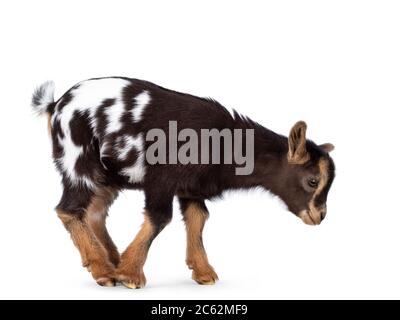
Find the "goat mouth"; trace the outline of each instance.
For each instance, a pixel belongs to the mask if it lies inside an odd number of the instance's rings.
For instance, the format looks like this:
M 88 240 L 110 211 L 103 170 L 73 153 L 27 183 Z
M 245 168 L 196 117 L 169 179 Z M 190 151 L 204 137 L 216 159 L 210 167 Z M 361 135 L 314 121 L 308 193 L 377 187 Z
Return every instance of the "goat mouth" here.
M 310 212 L 307 213 L 313 224 L 313 225 L 317 225 L 317 224 L 313 218 Z
M 304 211 L 301 211 L 299 215 L 298 215 L 302 220 L 305 224 L 313 226 L 319 225 L 321 223 L 317 223 L 315 219 L 316 218 L 313 218 L 310 212 L 306 210 L 302 210 Z

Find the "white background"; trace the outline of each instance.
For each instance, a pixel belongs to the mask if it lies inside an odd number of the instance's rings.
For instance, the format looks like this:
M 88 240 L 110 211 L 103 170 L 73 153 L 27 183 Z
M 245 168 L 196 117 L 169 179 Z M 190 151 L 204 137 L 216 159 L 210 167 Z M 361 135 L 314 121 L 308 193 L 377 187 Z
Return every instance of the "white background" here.
M 400 298 L 400 284 L 399 139 L 397 110 L 400 106 L 400 9 L 398 1 L 145 1 L 42 1 L 15 1 L 0 2 L 0 94 L 1 100 L 0 135 L 1 147 L 0 298 L 190 299 L 367 298 Z M 228 193 L 224 200 L 207 204 L 211 213 L 204 237 L 210 260 L 221 280 L 214 286 L 199 286 L 190 279 L 190 273 L 185 264 L 185 234 L 179 211 L 175 210 L 174 220 L 153 243 L 145 268 L 148 284 L 143 290 L 98 287 L 80 263 L 80 256 L 53 210 L 61 194 L 60 179 L 53 166 L 45 118 L 36 118 L 30 108 L 30 97 L 35 86 L 48 79 L 56 81 L 56 99 L 78 81 L 89 77 L 119 75 L 148 80 L 169 88 L 202 96 L 212 96 L 225 105 L 234 108 L 273 130 L 286 134 L 296 121 L 302 119 L 309 124 L 308 137 L 319 143 L 332 142 L 337 148 L 332 154 L 337 166 L 337 176 L 329 196 L 327 218 L 320 227 L 308 227 L 287 211 L 279 200 L 261 192 Z M 127 190 L 112 207 L 108 225 L 121 252 L 133 238 L 142 222 L 143 194 Z

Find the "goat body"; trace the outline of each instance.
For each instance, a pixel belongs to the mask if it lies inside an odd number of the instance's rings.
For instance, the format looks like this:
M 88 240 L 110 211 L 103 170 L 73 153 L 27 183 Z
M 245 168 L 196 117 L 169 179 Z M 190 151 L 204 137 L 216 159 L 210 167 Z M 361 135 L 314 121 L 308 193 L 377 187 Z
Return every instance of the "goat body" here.
M 139 288 L 145 284 L 143 268 L 151 242 L 172 218 L 172 198 L 178 197 L 187 230 L 187 264 L 193 270 L 192 278 L 200 284 L 213 284 L 218 278 L 208 261 L 202 242 L 202 229 L 209 214 L 204 201 L 220 196 L 224 190 L 261 186 L 281 197 L 291 211 L 310 224 L 319 224 L 326 214 L 326 197 L 334 176 L 334 165 L 328 153 L 334 147 L 329 144 L 319 146 L 305 138 L 305 122 L 297 122 L 288 138 L 273 132 L 234 111 L 230 112 L 214 100 L 176 92 L 142 80 L 113 77 L 87 80 L 79 83 L 66 92 L 58 101 L 54 102 L 54 86 L 50 81 L 39 87 L 34 94 L 32 103 L 38 114 L 48 114 L 55 166 L 62 175 L 63 194 L 56 210 L 81 254 L 83 263 L 90 271 L 99 284 L 109 286 L 118 281 L 131 288 Z M 173 160 L 186 141 L 182 139 L 176 139 L 177 132 L 187 128 L 201 137 L 202 130 L 221 130 L 252 132 L 252 135 L 242 135 L 239 145 L 247 152 L 251 152 L 253 164 L 247 174 L 237 175 L 237 166 L 248 166 L 245 162 L 238 163 L 237 154 L 222 152 L 219 162 L 213 162 L 213 146 L 208 146 L 209 158 L 199 154 L 195 163 L 181 163 Z M 122 189 L 142 189 L 145 194 L 145 221 L 138 235 L 121 256 L 108 233 L 105 224 L 108 208 Z M 157 157 L 168 161 L 148 163 L 146 153 L 155 141 L 148 138 L 148 133 L 156 129 L 165 132 L 165 154 Z M 171 123 L 175 125 L 176 132 L 171 135 Z M 311 178 L 317 181 L 315 186 L 310 184 Z M 227 158 L 236 160 L 230 163 Z M 203 144 L 197 141 L 199 147 Z

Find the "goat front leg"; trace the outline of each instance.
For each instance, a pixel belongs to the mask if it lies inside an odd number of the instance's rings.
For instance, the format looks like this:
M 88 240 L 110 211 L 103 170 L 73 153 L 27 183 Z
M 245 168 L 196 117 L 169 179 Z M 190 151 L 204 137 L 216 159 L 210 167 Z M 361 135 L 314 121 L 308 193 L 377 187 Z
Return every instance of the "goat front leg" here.
M 125 286 L 132 289 L 145 287 L 146 280 L 143 269 L 151 243 L 163 228 L 170 222 L 172 215 L 172 198 L 164 202 L 161 200 L 155 201 L 149 200 L 146 195 L 146 206 L 144 216 L 144 222 L 139 232 L 133 241 L 121 256 L 121 262 L 117 270 L 117 278 Z
M 204 285 L 213 285 L 218 279 L 218 277 L 212 266 L 209 264 L 206 252 L 203 244 L 202 235 L 204 226 L 209 214 L 204 202 L 202 201 L 179 198 L 181 209 L 186 227 L 187 237 L 187 243 L 186 262 L 188 266 L 192 270 L 192 279 L 198 283 Z

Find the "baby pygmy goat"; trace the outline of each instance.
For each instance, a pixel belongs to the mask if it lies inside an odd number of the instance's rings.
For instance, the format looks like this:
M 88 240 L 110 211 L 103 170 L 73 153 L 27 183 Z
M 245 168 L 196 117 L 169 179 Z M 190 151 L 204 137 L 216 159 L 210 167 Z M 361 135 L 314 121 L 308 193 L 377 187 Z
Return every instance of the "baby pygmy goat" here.
M 218 197 L 226 190 L 261 187 L 280 197 L 286 204 L 289 210 L 309 225 L 318 225 L 325 218 L 327 195 L 334 178 L 334 164 L 328 153 L 333 150 L 333 144 L 318 145 L 306 138 L 306 124 L 301 121 L 294 125 L 288 138 L 273 132 L 234 111 L 230 112 L 214 100 L 172 91 L 145 81 L 119 77 L 86 80 L 77 84 L 65 93 L 58 101 L 54 101 L 54 83 L 48 82 L 39 87 L 33 95 L 32 104 L 37 113 L 47 115 L 52 142 L 54 163 L 62 176 L 63 192 L 56 211 L 80 252 L 83 264 L 90 272 L 99 285 L 114 286 L 118 280 L 128 288 L 142 288 L 146 281 L 143 268 L 151 243 L 172 218 L 173 197 L 178 197 L 187 232 L 187 264 L 192 271 L 192 278 L 200 284 L 214 284 L 218 278 L 207 257 L 202 240 L 202 231 L 208 215 L 205 200 Z M 105 223 L 108 209 L 122 189 L 142 189 L 145 195 L 144 222 L 138 234 L 121 256 L 107 231 Z

